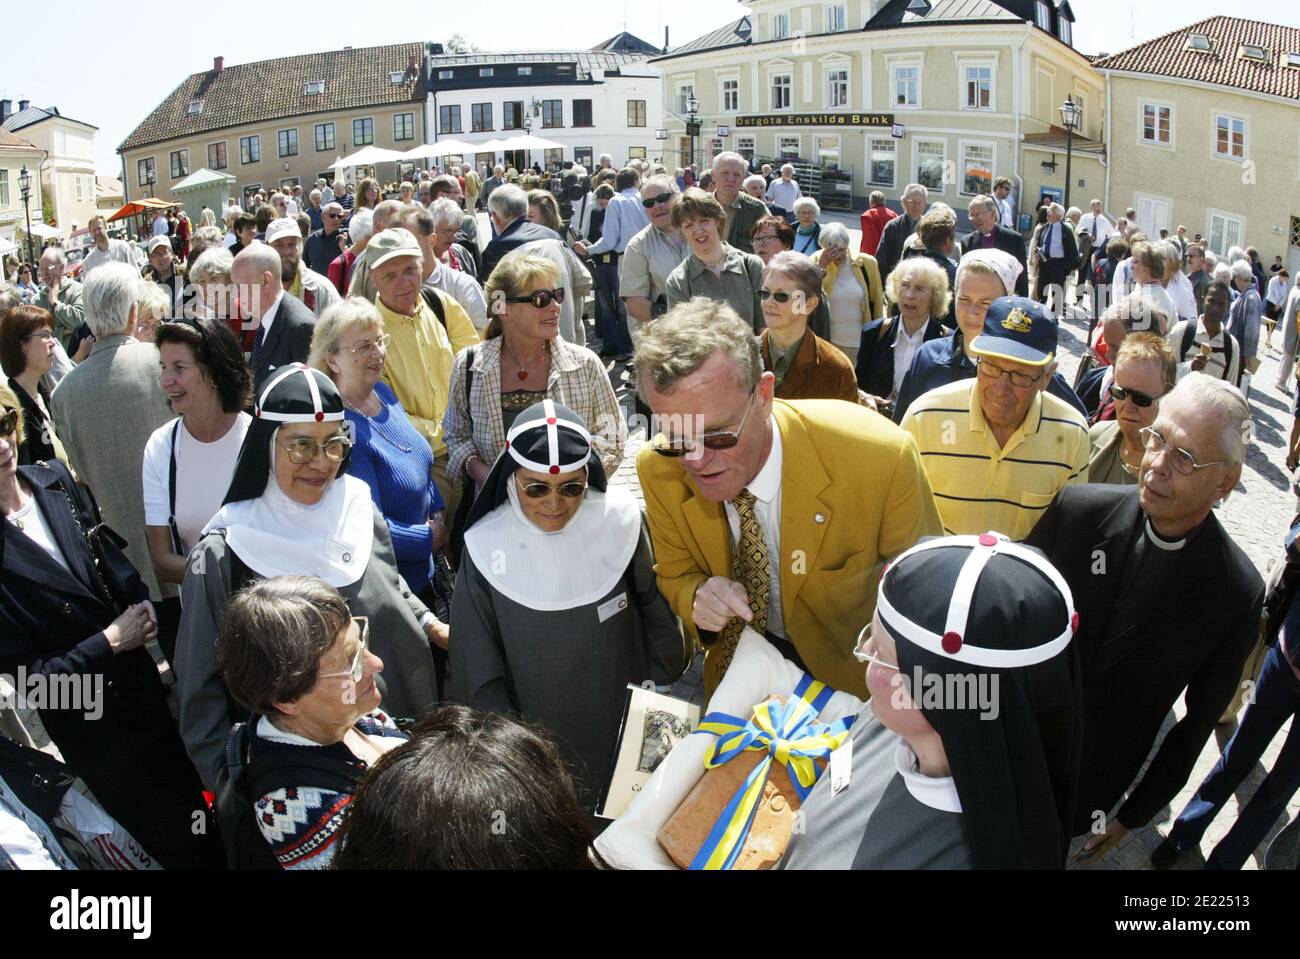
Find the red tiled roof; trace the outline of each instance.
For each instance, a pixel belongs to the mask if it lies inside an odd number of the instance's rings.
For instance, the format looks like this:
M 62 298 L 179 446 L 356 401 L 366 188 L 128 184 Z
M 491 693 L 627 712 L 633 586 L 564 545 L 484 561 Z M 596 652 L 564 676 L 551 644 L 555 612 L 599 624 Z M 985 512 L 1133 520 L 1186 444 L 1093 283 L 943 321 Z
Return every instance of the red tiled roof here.
M 1300 29 L 1274 24 L 1224 16 L 1214 16 L 1095 62 L 1096 69 L 1136 72 L 1225 86 L 1253 92 L 1300 100 L 1300 67 L 1287 66 L 1287 54 L 1300 52 Z M 1241 57 L 1242 44 L 1261 46 L 1266 50 L 1267 59 L 1262 62 Z M 1214 47 L 1208 53 L 1188 48 L 1191 34 L 1200 34 L 1209 38 Z
M 310 114 L 372 107 L 422 100 L 425 94 L 422 74 L 423 46 L 417 42 L 338 50 L 225 66 L 219 74 L 214 70 L 193 74 L 180 84 L 118 147 L 119 152 L 154 143 L 225 128 Z M 324 92 L 309 95 L 304 92 L 307 82 L 325 81 Z M 195 115 L 188 112 L 191 101 L 202 101 L 201 111 Z M 390 74 L 405 74 L 401 83 L 390 82 Z M 413 74 L 406 71 L 413 56 L 418 68 Z
M 17 152 L 32 152 L 39 153 L 43 152 L 35 144 L 0 127 L 0 149 Z

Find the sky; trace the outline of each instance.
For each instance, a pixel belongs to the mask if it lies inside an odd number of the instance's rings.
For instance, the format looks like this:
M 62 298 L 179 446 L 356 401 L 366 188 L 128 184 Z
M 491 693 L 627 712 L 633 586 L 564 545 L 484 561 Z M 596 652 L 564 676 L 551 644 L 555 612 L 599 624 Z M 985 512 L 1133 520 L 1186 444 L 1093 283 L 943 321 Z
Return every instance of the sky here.
M 187 75 L 210 69 L 214 56 L 224 56 L 226 65 L 335 48 L 442 39 L 458 32 L 481 49 L 493 51 L 588 48 L 625 29 L 651 43 L 662 45 L 665 26 L 674 47 L 738 18 L 747 8 L 733 0 L 611 0 L 596 4 L 546 4 L 531 0 L 497 0 L 489 4 L 441 1 L 435 4 L 370 4 L 349 0 L 316 0 L 309 4 L 254 0 L 224 0 L 216 5 L 184 2 L 165 11 L 163 29 L 150 18 L 141 19 L 139 3 L 120 0 L 77 0 L 71 3 L 27 4 L 19 31 L 8 30 L 0 76 L 0 98 L 31 100 L 37 106 L 57 105 L 63 115 L 97 126 L 97 169 L 102 176 L 120 176 L 116 147 Z M 1145 0 L 1074 0 L 1076 47 L 1084 53 L 1114 52 L 1225 10 L 1222 0 L 1180 0 L 1175 4 Z M 1300 28 L 1300 3 L 1270 4 L 1267 19 Z M 421 10 L 421 16 L 398 22 L 387 12 L 399 8 Z M 308 12 L 317 29 L 312 29 L 303 16 Z M 157 43 L 136 38 L 153 35 Z

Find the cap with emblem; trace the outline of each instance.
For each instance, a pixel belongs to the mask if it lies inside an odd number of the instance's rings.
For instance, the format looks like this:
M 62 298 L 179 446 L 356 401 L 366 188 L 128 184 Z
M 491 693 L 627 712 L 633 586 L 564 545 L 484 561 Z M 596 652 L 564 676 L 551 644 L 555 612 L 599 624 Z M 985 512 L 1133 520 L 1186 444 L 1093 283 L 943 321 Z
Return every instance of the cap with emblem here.
M 301 240 L 302 236 L 300 228 L 296 221 L 287 217 L 274 220 L 268 225 L 265 234 L 265 242 L 270 244 L 280 239 L 292 236 Z
M 408 256 L 419 257 L 422 252 L 413 234 L 404 229 L 386 229 L 371 238 L 365 252 L 367 267 L 371 270 L 396 257 Z
M 1002 297 L 992 303 L 986 316 L 982 333 L 971 342 L 971 352 L 979 356 L 1002 358 L 1035 366 L 1045 366 L 1053 360 L 1057 347 L 1058 327 L 1056 321 L 1044 306 L 1024 297 Z

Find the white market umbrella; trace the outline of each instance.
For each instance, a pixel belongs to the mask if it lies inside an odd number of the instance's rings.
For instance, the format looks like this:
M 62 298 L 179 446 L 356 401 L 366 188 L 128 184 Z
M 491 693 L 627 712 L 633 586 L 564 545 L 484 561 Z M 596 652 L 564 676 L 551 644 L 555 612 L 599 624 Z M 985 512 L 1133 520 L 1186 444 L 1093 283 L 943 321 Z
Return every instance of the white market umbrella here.
M 400 151 L 386 149 L 373 146 L 368 146 L 345 157 L 337 159 L 333 165 L 333 169 L 349 168 L 361 166 L 374 166 L 380 163 L 397 162 L 406 159 L 405 154 Z
M 564 145 L 560 143 L 530 134 L 524 134 L 497 141 L 498 149 L 502 151 L 527 151 L 553 149 L 562 149 Z
M 451 139 L 442 139 L 430 144 L 421 145 L 407 151 L 403 154 L 404 158 L 409 160 L 439 158 L 454 155 L 471 155 L 482 150 L 481 145 L 472 144 L 466 141 Z

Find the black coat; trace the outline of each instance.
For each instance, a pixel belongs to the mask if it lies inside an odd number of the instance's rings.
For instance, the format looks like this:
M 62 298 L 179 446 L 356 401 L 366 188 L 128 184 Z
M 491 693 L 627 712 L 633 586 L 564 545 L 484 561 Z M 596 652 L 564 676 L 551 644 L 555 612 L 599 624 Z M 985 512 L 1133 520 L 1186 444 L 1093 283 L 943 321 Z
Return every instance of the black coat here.
M 295 297 L 286 292 L 281 298 L 257 362 L 252 368 L 253 381 L 258 387 L 272 370 L 296 362 L 303 363 L 307 361 L 316 321 L 314 313 Z
M 897 331 L 896 324 L 903 322 L 896 316 L 887 320 L 877 320 L 865 326 L 861 335 L 855 370 L 859 388 L 874 396 L 889 397 L 893 394 L 894 368 L 894 348 Z M 923 335 L 923 343 L 946 336 L 940 321 L 930 317 Z
M 883 229 L 876 255 L 882 281 L 887 281 L 889 275 L 897 265 L 902 256 L 904 243 L 915 230 L 918 221 L 910 220 L 905 213 L 889 221 Z
M 1019 233 L 1001 226 L 997 226 L 994 233 L 994 248 L 1014 256 L 1020 264 L 1022 269 L 1016 283 L 1014 296 L 1028 297 L 1028 282 L 1026 246 L 1024 237 Z M 975 230 L 960 239 L 963 254 L 983 248 L 982 236 L 978 230 Z
M 521 245 L 538 240 L 548 239 L 563 240 L 554 230 L 521 217 L 510 224 L 487 245 L 482 254 L 482 267 L 479 274 L 485 283 L 501 258 Z
M 48 461 L 56 458 L 53 444 L 50 438 L 53 434 L 53 424 L 37 403 L 35 398 L 29 395 L 16 380 L 10 378 L 9 383 L 22 408 L 26 440 L 19 446 L 18 461 L 19 465 L 27 465 L 43 460 Z M 38 381 L 38 390 L 46 411 L 50 409 L 51 399 L 50 392 L 45 386 L 43 381 Z
M 1039 233 L 1039 241 L 1040 245 L 1045 242 L 1049 229 L 1060 228 L 1061 232 L 1063 257 L 1059 259 L 1051 258 L 1044 256 L 1042 261 L 1046 264 L 1061 264 L 1067 272 L 1078 267 L 1079 261 L 1079 250 L 1073 226 L 1068 221 L 1063 219 L 1056 224 L 1045 223 Z
M 1130 579 L 1128 565 L 1145 524 L 1137 486 L 1097 485 L 1064 487 L 1025 542 L 1043 551 L 1069 584 L 1080 620 L 1073 644 L 1082 666 L 1084 739 L 1075 833 L 1091 828 L 1095 810 L 1107 812 L 1134 781 L 1176 699 L 1186 690 L 1186 715 L 1165 736 L 1151 764 L 1115 816 L 1130 829 L 1145 825 L 1185 784 L 1220 715 L 1236 691 L 1245 659 L 1257 639 L 1264 588 L 1258 571 L 1211 513 L 1181 549 L 1185 554 L 1178 580 L 1161 595 L 1151 596 L 1136 623 L 1111 624 L 1112 613 Z

